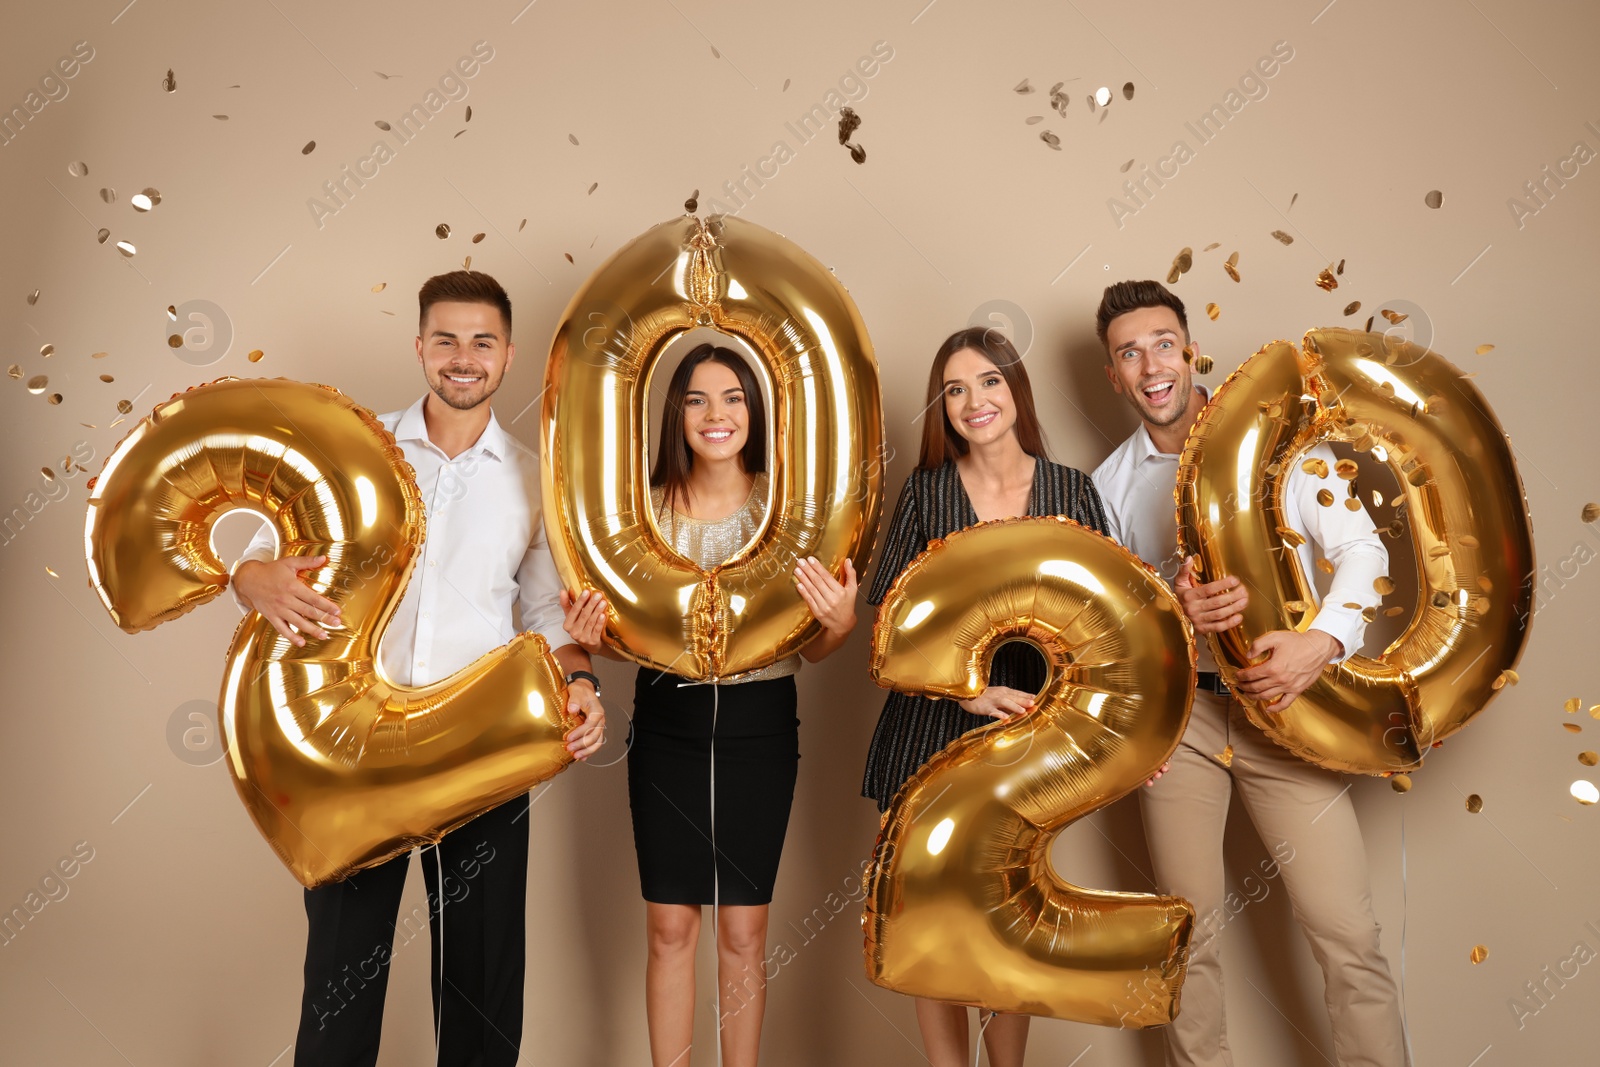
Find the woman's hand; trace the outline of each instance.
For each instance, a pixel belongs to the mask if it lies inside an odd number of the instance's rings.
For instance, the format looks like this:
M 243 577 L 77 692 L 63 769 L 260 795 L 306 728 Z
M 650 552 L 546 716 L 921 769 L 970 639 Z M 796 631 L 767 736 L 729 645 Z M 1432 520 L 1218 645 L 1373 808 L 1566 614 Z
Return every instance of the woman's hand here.
M 989 686 L 976 698 L 957 702 L 967 713 L 1005 720 L 1032 710 L 1035 698 L 1034 694 L 1001 686 Z
M 564 628 L 573 641 L 592 655 L 601 653 L 605 619 L 605 598 L 597 591 L 585 591 L 575 596 L 563 589 L 560 594 L 560 603 L 564 613 Z
M 847 557 L 843 563 L 844 581 L 840 582 L 813 556 L 798 561 L 793 575 L 797 586 L 810 611 L 826 632 L 842 637 L 850 633 L 856 624 L 855 603 L 858 587 L 852 561 Z

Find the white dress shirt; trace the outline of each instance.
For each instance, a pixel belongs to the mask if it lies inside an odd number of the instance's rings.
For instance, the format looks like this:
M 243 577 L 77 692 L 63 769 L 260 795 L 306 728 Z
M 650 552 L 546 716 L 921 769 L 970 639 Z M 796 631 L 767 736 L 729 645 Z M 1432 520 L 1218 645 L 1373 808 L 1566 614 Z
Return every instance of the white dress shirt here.
M 1344 651 L 1329 662 L 1339 662 L 1359 652 L 1367 626 L 1361 610 L 1381 602 L 1373 583 L 1388 570 L 1388 555 L 1365 508 L 1350 511 L 1344 504 L 1346 483 L 1331 474 L 1337 458 L 1328 445 L 1320 444 L 1307 451 L 1304 458 L 1321 458 L 1331 473 L 1322 477 L 1308 474 L 1297 461 L 1290 473 L 1285 491 L 1284 512 L 1288 525 L 1308 539 L 1295 550 L 1315 598 L 1315 546 L 1334 567 L 1331 586 L 1309 628 L 1326 632 L 1341 643 Z M 1093 472 L 1092 478 L 1101 496 L 1113 537 L 1172 582 L 1181 568 L 1182 559 L 1177 542 L 1174 496 L 1180 455 L 1159 452 L 1143 423 Z M 1215 672 L 1217 668 L 1207 641 L 1198 640 L 1198 671 Z M 1321 506 L 1316 497 L 1322 487 L 1335 491 L 1334 506 Z
M 381 424 L 393 433 L 407 461 L 413 466 L 426 514 L 426 535 L 405 593 L 384 634 L 379 652 L 385 674 L 396 684 L 418 686 L 440 680 L 508 641 L 520 631 L 513 611 L 520 609 L 521 630 L 538 630 L 553 649 L 573 643 L 563 628 L 564 615 L 559 604 L 560 581 L 548 548 L 542 517 L 538 462 L 535 452 L 506 434 L 493 415 L 477 442 L 452 460 L 429 440 L 423 410 L 425 397 L 403 411 L 380 415 Z M 270 560 L 275 557 L 276 531 L 264 524 L 241 559 Z

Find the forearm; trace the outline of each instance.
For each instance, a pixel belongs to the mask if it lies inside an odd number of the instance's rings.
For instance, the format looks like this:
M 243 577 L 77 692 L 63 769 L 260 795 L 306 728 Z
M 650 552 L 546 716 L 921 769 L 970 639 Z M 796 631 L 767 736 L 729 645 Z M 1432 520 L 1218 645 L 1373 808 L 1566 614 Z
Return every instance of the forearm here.
M 801 655 L 807 662 L 814 663 L 819 662 L 844 645 L 850 634 L 849 630 L 836 632 L 824 629 L 819 636 L 802 648 Z
M 592 671 L 593 664 L 590 654 L 577 643 L 569 643 L 554 649 L 552 653 L 563 672 L 563 677 L 567 677 L 576 671 Z

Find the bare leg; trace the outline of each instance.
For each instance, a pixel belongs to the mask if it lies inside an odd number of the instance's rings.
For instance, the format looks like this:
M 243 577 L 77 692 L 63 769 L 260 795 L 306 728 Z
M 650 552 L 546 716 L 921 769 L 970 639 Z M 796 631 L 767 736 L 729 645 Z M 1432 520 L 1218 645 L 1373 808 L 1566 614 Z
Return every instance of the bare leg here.
M 646 978 L 646 1004 L 652 1067 L 689 1067 L 693 1033 L 695 954 L 701 922 L 700 906 L 647 902 L 647 929 L 648 951 Z
M 931 1067 L 967 1067 L 968 1027 L 968 1009 L 963 1006 L 919 997 L 915 999 L 916 1011 L 926 1056 Z
M 745 906 L 728 905 L 720 907 L 718 915 L 718 976 L 721 1040 L 725 1067 L 756 1067 L 765 1002 L 764 958 L 769 909 L 767 905 Z
M 1031 1016 L 1026 1015 L 1002 1014 L 986 1016 L 980 1011 L 980 1022 L 986 1017 L 988 1021 L 982 1033 L 990 1067 L 1022 1067 Z

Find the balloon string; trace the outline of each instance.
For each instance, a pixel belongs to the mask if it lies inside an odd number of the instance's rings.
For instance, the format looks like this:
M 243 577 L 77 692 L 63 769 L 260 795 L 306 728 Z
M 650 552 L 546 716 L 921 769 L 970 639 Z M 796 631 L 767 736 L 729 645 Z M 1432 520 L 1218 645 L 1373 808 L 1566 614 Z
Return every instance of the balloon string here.
M 717 679 L 712 679 L 713 707 L 709 765 L 710 779 L 710 832 L 712 852 L 713 882 L 713 913 L 712 918 L 714 957 L 717 961 L 716 977 L 713 982 L 716 993 L 713 999 L 713 1005 L 717 1020 L 716 1067 L 722 1067 L 722 1034 L 724 1023 L 723 1014 L 720 1009 L 720 964 L 721 952 L 719 927 L 720 891 L 717 855 L 715 820 L 716 795 L 715 778 L 715 742 L 719 703 L 719 685 Z
M 1402 913 L 1401 968 L 1401 990 L 1402 1028 L 1406 1049 L 1408 1064 L 1414 1063 L 1414 1054 L 1412 1046 L 1408 1015 L 1408 1003 L 1406 995 L 1406 935 L 1409 914 L 1408 903 L 1406 829 L 1406 819 L 1404 806 L 1402 803 L 1400 824 L 1401 834 Z
M 439 1067 L 442 1050 L 442 1024 L 444 1012 L 444 940 L 443 919 L 445 900 L 444 873 L 442 863 L 442 845 L 437 844 L 432 847 L 435 856 L 438 875 L 438 908 L 435 920 L 437 924 L 439 943 L 438 958 L 435 963 L 439 974 L 438 1014 L 435 1031 L 436 1050 L 435 1067 Z
M 999 1012 L 990 1012 L 986 1019 L 981 1018 L 983 1013 L 980 1008 L 980 1017 L 981 1021 L 978 1033 L 974 1057 L 974 1067 L 979 1067 L 983 1053 L 983 1035 L 988 1025 L 996 1016 Z

